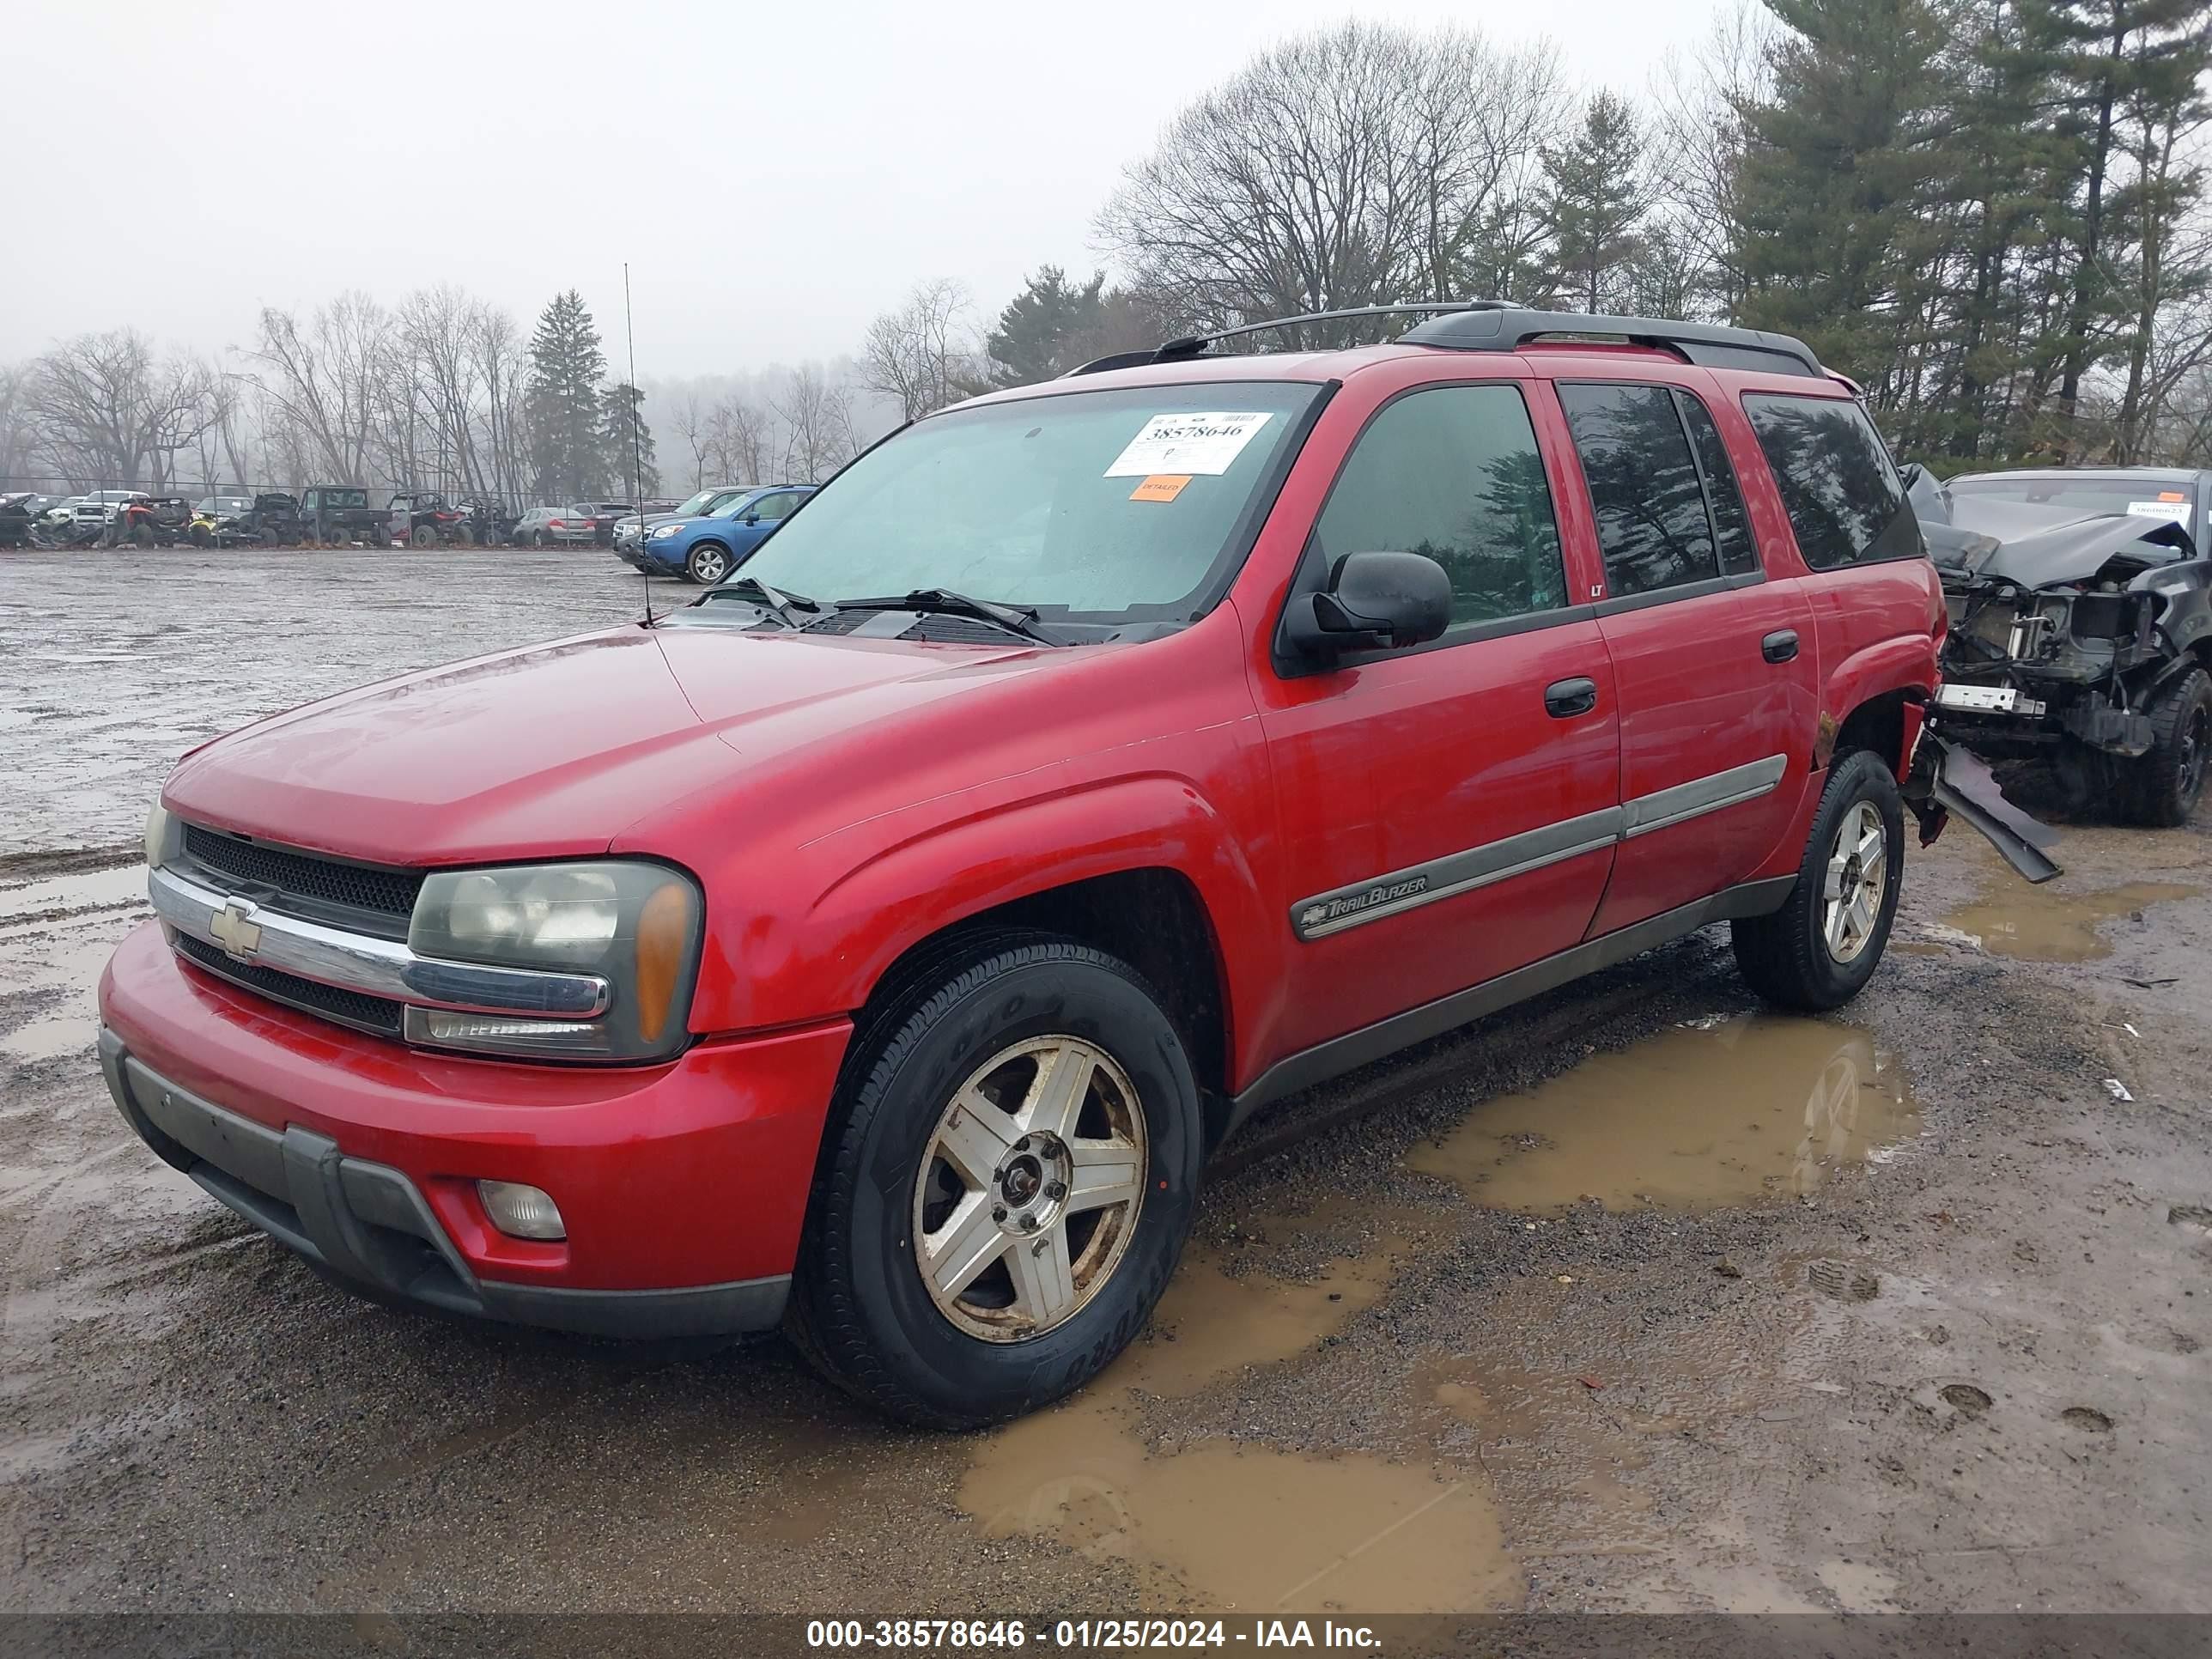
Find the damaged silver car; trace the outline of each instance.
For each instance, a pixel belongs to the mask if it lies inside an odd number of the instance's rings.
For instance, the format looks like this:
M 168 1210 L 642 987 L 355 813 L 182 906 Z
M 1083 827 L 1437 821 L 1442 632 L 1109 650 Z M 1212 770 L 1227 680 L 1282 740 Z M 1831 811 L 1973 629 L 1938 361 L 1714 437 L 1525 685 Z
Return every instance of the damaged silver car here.
M 1970 475 L 1940 484 L 1918 467 L 1906 469 L 1907 486 L 1945 590 L 1950 622 L 1938 702 L 1945 734 L 1992 761 L 2044 761 L 2077 802 L 2108 801 L 2122 817 L 2147 824 L 2175 825 L 2189 819 L 2203 790 L 2212 727 L 2212 568 L 2196 544 L 2212 496 L 2212 474 L 2149 469 L 2079 470 Z

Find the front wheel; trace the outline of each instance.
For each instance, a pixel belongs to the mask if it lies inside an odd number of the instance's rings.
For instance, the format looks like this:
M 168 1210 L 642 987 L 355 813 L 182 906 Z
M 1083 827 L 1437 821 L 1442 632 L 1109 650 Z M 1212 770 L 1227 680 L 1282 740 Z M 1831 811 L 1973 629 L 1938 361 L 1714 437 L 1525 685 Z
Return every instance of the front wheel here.
M 1904 844 L 1902 803 L 1894 775 L 1881 756 L 1856 750 L 1832 764 L 1795 885 L 1780 909 L 1768 915 L 1733 921 L 1732 944 L 1740 969 L 1753 990 L 1772 1005 L 1816 1012 L 1838 1007 L 1862 990 L 1880 961 L 1891 930 L 1900 889 Z
M 1192 1218 L 1203 1144 L 1198 1086 L 1181 1041 L 1153 990 L 1125 963 L 1065 939 L 1025 934 L 980 942 L 951 977 L 916 987 L 856 1036 L 817 1176 L 788 1322 L 798 1345 L 834 1382 L 893 1417 L 922 1426 L 964 1429 L 1019 1415 L 1073 1392 L 1113 1359 L 1142 1328 L 1174 1270 Z
M 2199 668 L 2190 668 L 2156 697 L 2148 709 L 2154 743 L 2149 753 L 2132 763 L 2130 794 L 2132 817 L 2142 823 L 2161 827 L 2174 827 L 2189 822 L 2202 793 L 2209 757 L 2212 758 L 2212 677 Z
M 713 586 L 722 580 L 729 573 L 731 563 L 727 551 L 715 544 L 703 544 L 693 549 L 687 561 L 685 573 L 689 580 L 699 585 Z

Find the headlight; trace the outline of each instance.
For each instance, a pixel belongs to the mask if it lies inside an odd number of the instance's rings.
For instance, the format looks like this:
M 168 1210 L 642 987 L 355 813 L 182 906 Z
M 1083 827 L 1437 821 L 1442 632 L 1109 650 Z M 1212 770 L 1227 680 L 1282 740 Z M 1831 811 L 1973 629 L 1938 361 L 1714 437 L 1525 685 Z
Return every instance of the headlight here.
M 143 844 L 145 860 L 149 870 L 160 868 L 172 856 L 174 821 L 161 804 L 158 796 L 149 812 L 145 825 Z
M 421 957 L 515 967 L 592 973 L 605 978 L 611 988 L 608 1011 L 591 1019 L 545 1018 L 409 1007 L 404 1023 L 407 1040 L 425 1045 L 532 1057 L 641 1061 L 666 1057 L 683 1047 L 700 951 L 703 906 L 694 882 L 672 867 L 643 862 L 606 860 L 429 874 L 423 884 L 410 922 L 408 945 Z
M 676 535 L 684 527 L 677 523 L 656 527 L 649 533 L 652 539 L 659 539 Z

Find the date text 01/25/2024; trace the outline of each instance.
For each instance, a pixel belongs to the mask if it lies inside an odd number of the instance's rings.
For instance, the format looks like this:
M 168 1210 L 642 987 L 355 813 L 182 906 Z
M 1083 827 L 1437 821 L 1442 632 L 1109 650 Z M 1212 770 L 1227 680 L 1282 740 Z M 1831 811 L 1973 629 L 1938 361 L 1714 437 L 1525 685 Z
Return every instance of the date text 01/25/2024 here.
M 1066 1650 L 1196 1649 L 1243 1645 L 1255 1648 L 1328 1648 L 1374 1653 L 1382 1639 L 1370 1626 L 1293 1618 L 1253 1619 L 1248 1623 L 1215 1619 L 1116 1619 L 1040 1620 L 1033 1629 L 1028 1621 L 933 1619 L 813 1620 L 806 1627 L 807 1647 L 813 1650 L 977 1650 L 1026 1647 L 1030 1644 Z

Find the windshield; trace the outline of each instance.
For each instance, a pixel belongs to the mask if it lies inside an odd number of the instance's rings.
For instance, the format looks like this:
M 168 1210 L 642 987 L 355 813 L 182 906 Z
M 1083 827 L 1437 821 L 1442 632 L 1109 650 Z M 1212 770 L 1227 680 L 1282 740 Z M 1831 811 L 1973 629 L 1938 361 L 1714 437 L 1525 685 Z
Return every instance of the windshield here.
M 334 489 L 322 491 L 323 506 L 331 508 L 359 508 L 368 506 L 366 491 L 362 489 Z
M 1187 617 L 1211 599 L 1206 592 L 1232 554 L 1231 535 L 1319 386 L 1291 382 L 1213 382 L 1066 393 L 951 411 L 921 421 L 859 459 L 795 514 L 740 568 L 743 576 L 830 601 L 933 589 L 1107 623 Z
M 1948 486 L 1954 495 L 2062 507 L 2084 514 L 2109 514 L 2168 520 L 2192 529 L 2191 494 L 2186 480 L 2090 474 L 2057 477 L 2023 474 L 1955 479 Z

